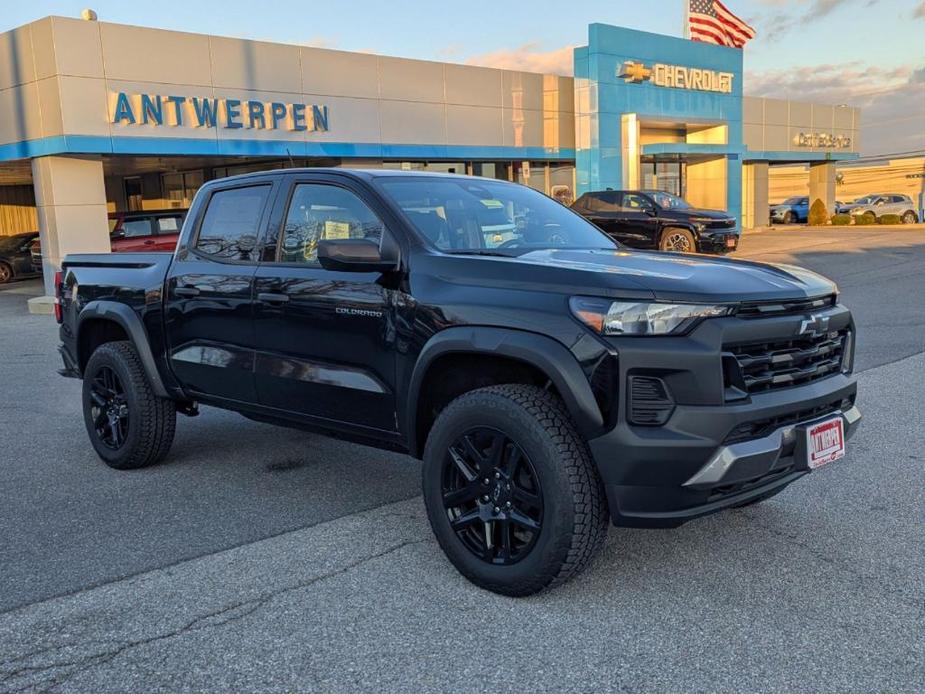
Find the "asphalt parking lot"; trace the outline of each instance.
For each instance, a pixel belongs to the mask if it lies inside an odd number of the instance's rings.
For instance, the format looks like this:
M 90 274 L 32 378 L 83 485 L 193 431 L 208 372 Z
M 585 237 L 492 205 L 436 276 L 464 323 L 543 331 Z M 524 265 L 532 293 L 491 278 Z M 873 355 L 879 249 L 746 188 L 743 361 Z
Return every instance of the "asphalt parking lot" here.
M 605 550 L 588 572 L 558 590 L 519 601 L 487 593 L 465 582 L 445 560 L 431 535 L 419 495 L 419 463 L 408 458 L 249 421 L 211 408 L 195 419 L 180 418 L 173 453 L 163 466 L 127 473 L 108 469 L 96 458 L 87 442 L 79 409 L 79 382 L 57 377 L 56 327 L 49 317 L 28 315 L 24 298 L 39 290 L 37 282 L 18 283 L 0 292 L 0 691 L 60 689 L 66 691 L 195 690 L 674 691 L 921 691 L 925 682 L 925 438 L 921 413 L 925 381 L 925 229 L 815 231 L 781 228 L 750 233 L 737 256 L 807 266 L 835 279 L 858 324 L 859 405 L 866 417 L 844 460 L 823 468 L 762 505 L 701 519 L 676 530 L 612 530 Z

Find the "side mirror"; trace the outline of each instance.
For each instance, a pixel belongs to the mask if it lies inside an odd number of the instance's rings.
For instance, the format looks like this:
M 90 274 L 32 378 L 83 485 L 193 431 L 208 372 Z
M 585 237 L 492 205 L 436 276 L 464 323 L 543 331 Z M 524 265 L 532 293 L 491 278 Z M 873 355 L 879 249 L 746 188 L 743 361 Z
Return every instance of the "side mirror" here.
M 380 244 L 370 239 L 323 239 L 318 242 L 317 258 L 323 269 L 346 272 L 388 272 L 398 269 L 400 256 L 398 246 L 387 233 Z

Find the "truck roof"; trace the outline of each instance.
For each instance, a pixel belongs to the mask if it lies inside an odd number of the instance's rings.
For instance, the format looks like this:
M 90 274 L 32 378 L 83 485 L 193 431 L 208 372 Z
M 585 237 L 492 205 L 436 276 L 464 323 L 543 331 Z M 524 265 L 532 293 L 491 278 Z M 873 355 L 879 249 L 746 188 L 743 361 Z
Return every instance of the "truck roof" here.
M 402 177 L 471 178 L 465 174 L 412 170 L 384 169 L 359 169 L 336 167 L 294 167 L 296 168 L 277 169 L 241 174 L 220 179 L 210 182 L 246 179 L 282 174 L 291 175 L 303 173 L 347 175 L 362 179 Z M 508 182 L 498 179 L 487 179 L 493 181 Z

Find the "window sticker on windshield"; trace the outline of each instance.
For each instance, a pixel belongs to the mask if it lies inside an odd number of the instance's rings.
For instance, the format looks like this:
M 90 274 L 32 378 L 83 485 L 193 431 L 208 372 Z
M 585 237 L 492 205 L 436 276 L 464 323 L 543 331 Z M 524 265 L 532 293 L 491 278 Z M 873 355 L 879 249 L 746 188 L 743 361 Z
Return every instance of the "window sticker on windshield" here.
M 485 207 L 492 208 L 500 208 L 504 206 L 502 202 L 496 199 L 481 199 L 480 201 Z
M 350 223 L 327 220 L 325 223 L 325 229 L 324 238 L 329 239 L 346 239 L 350 238 Z

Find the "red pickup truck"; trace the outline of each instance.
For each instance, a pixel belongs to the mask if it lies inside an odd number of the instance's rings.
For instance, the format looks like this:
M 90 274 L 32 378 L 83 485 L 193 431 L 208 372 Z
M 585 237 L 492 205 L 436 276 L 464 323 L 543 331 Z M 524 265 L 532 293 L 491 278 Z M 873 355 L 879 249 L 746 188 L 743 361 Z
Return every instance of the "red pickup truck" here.
M 174 252 L 179 235 L 187 210 L 183 209 L 130 212 L 109 213 L 109 227 L 112 252 L 142 252 L 159 251 Z M 32 267 L 35 272 L 42 272 L 42 256 L 40 242 L 37 237 L 30 247 Z

